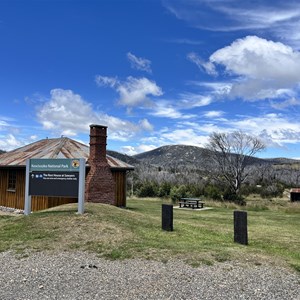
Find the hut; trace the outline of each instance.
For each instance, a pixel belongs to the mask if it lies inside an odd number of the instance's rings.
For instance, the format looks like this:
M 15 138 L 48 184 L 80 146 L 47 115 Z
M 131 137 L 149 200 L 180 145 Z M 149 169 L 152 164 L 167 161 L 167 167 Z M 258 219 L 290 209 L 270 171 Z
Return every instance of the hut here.
M 291 202 L 298 201 L 300 201 L 300 188 L 294 188 L 290 190 L 290 198 Z
M 9 207 L 19 209 L 24 209 L 26 160 L 34 158 L 84 158 L 86 161 L 86 188 L 85 201 L 111 204 L 117 206 L 122 207 L 126 207 L 126 179 L 128 171 L 133 170 L 134 167 L 111 156 L 106 154 L 107 127 L 99 125 L 90 125 L 90 148 L 86 145 L 66 137 L 48 139 L 44 139 L 6 153 L 0 155 L 0 206 Z M 42 196 L 32 196 L 32 211 L 45 209 L 63 204 L 78 202 L 77 198 L 56 197 Z

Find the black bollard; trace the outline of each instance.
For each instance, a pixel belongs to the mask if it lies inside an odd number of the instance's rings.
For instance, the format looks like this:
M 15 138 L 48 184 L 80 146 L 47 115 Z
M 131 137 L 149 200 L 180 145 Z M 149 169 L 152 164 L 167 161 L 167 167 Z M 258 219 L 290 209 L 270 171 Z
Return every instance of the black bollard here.
M 248 245 L 248 240 L 247 221 L 247 212 L 241 211 L 234 211 L 234 242 L 239 243 L 244 245 Z
M 173 205 L 162 204 L 162 229 L 168 231 L 173 231 Z

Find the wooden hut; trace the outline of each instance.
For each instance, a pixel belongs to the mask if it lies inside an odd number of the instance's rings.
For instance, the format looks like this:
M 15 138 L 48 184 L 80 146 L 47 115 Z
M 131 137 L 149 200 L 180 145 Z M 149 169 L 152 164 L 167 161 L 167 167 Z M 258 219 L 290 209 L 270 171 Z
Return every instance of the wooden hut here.
M 86 196 L 88 193 L 88 201 L 106 203 L 122 207 L 126 207 L 126 180 L 127 172 L 134 169 L 134 167 L 118 159 L 112 157 L 106 154 L 106 127 L 98 125 L 91 125 L 91 139 L 95 141 L 90 143 L 91 147 L 85 145 L 69 138 L 65 137 L 50 139 L 44 139 L 6 153 L 0 155 L 0 206 L 9 207 L 19 209 L 24 209 L 25 189 L 25 182 L 26 160 L 34 158 L 84 158 L 86 161 L 86 180 L 91 177 L 90 170 L 94 169 L 93 164 L 99 165 L 97 155 L 104 155 L 104 159 L 101 160 L 100 169 L 104 170 L 103 163 L 106 164 L 108 171 L 105 176 L 110 178 L 97 178 L 92 182 L 96 182 L 96 187 L 91 187 L 86 183 Z M 32 211 L 40 210 L 63 204 L 78 202 L 77 198 L 52 197 L 40 196 L 32 196 Z M 109 200 L 102 200 L 101 195 L 107 195 L 106 189 L 112 189 Z M 94 197 L 90 190 L 95 190 L 99 190 L 100 198 L 92 198 Z M 90 160 L 90 152 L 94 157 Z

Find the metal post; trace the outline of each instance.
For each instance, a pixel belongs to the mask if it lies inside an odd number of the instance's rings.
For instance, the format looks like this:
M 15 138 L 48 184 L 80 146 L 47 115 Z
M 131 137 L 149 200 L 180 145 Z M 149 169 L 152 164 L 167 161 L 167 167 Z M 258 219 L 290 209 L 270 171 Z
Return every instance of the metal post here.
M 236 242 L 244 245 L 248 245 L 248 240 L 247 221 L 247 212 L 243 211 L 234 211 L 234 242 Z
M 31 212 L 31 195 L 29 195 L 29 177 L 30 163 L 30 159 L 27 159 L 26 162 L 26 171 L 25 188 L 25 198 L 24 209 L 24 213 L 25 215 L 29 215 Z
M 84 158 L 80 158 L 79 173 L 79 178 L 78 197 L 78 214 L 83 214 L 84 212 L 84 207 L 85 189 L 85 173 L 86 167 L 85 160 Z
M 173 205 L 162 204 L 162 229 L 168 231 L 173 231 Z

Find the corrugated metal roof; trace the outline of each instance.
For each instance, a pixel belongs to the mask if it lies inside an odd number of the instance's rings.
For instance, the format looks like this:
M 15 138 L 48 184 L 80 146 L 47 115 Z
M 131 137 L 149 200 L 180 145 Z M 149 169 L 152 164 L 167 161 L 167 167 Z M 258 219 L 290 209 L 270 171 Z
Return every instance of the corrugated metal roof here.
M 25 146 L 6 153 L 0 155 L 0 167 L 9 166 L 26 166 L 26 160 L 32 158 L 85 158 L 88 166 L 89 151 L 89 147 L 86 145 L 66 137 L 51 139 L 44 139 Z M 107 155 L 107 161 L 112 169 L 122 169 L 133 170 L 134 167 L 120 160 Z
M 293 188 L 289 191 L 292 193 L 300 193 L 300 188 Z

